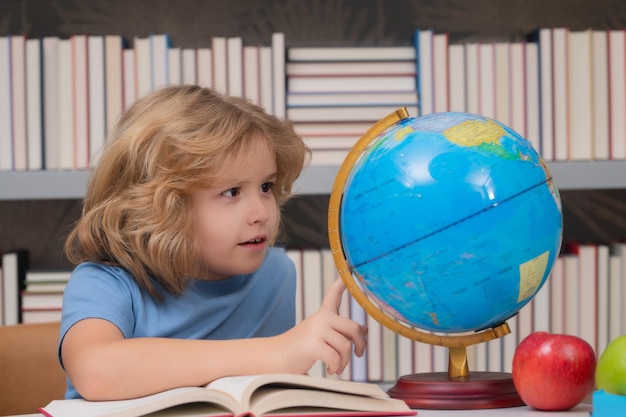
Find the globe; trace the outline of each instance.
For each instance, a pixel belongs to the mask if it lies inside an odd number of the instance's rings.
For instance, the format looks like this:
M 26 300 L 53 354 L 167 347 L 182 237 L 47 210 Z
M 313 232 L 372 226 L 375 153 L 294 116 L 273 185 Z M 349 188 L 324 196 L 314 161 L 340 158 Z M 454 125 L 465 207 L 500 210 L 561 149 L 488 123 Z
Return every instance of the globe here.
M 371 314 L 375 312 L 404 326 L 434 333 L 474 332 L 501 325 L 528 303 L 545 283 L 561 247 L 562 233 L 562 216 L 559 194 L 546 164 L 530 142 L 508 127 L 497 121 L 476 114 L 448 112 L 416 117 L 401 118 L 380 132 L 371 133 L 362 138 L 366 146 L 355 146 L 342 166 L 333 191 L 328 219 L 331 245 L 347 269 L 370 304 L 366 310 Z

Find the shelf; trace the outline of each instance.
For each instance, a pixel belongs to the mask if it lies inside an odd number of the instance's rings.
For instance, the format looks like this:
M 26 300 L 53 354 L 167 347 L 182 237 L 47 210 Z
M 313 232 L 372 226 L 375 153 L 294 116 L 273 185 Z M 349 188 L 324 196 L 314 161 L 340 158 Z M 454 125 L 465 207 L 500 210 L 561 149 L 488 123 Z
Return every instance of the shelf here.
M 23 172 L 6 172 L 0 173 L 0 200 L 74 199 L 82 199 L 87 185 L 88 175 L 87 171 L 25 171 Z M 547 163 L 559 190 L 586 189 L 626 189 L 626 161 L 582 162 L 555 162 Z M 313 166 L 306 169 L 295 185 L 294 189 L 296 193 L 301 195 L 322 194 L 330 194 L 339 166 Z

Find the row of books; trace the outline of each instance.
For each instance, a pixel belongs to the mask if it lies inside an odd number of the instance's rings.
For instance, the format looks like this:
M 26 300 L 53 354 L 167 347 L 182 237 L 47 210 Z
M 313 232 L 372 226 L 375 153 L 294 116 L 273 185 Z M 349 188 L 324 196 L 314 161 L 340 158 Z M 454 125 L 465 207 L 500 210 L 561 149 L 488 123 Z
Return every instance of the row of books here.
M 64 290 L 71 273 L 71 269 L 33 269 L 29 268 L 28 250 L 15 250 L 4 253 L 1 258 L 0 271 L 0 325 L 12 325 L 20 323 L 36 323 L 60 321 L 63 295 Z
M 312 165 L 337 165 L 342 163 L 348 152 L 365 131 L 379 120 L 400 107 L 405 107 L 413 116 L 417 115 L 418 93 L 415 47 L 410 46 L 398 47 L 338 47 L 330 48 L 288 47 L 286 67 L 287 86 L 286 97 L 286 114 L 312 151 Z
M 165 85 L 196 84 L 213 88 L 224 93 L 245 97 L 262 106 L 270 113 L 284 118 L 284 59 L 284 34 L 275 32 L 267 45 L 244 46 L 241 37 L 215 37 L 209 40 L 207 47 L 183 48 L 173 46 L 167 34 L 153 34 L 147 37 L 135 37 L 131 48 L 121 35 L 92 36 L 76 35 L 66 38 L 51 36 L 40 39 L 21 36 L 0 36 L 0 171 L 46 170 L 85 170 L 95 161 L 107 135 L 124 109 L 128 108 L 137 98 Z
M 623 160 L 626 156 L 626 30 L 570 30 L 566 28 L 544 28 L 533 33 L 528 40 L 515 42 L 477 42 L 461 44 L 449 44 L 447 33 L 434 33 L 430 30 L 416 30 L 414 42 L 417 50 L 420 114 L 445 111 L 461 111 L 480 114 L 497 120 L 512 128 L 530 141 L 545 160 Z
M 139 97 L 164 85 L 191 83 L 212 87 L 225 93 L 247 97 L 271 113 L 293 120 L 298 131 L 319 155 L 312 162 L 339 164 L 353 143 L 374 123 L 396 108 L 406 106 L 412 116 L 445 111 L 467 111 L 499 120 L 530 140 L 546 160 L 623 160 L 626 156 L 626 30 L 571 30 L 564 28 L 544 28 L 525 41 L 449 44 L 447 34 L 417 29 L 411 46 L 356 46 L 308 47 L 286 46 L 284 33 L 274 33 L 266 45 L 244 45 L 240 37 L 212 37 L 203 48 L 177 48 L 165 33 L 133 38 L 131 47 L 121 35 L 27 38 L 23 36 L 0 36 L 0 138 L 0 171 L 53 169 L 88 169 L 120 113 Z M 325 158 L 323 149 L 343 151 Z
M 521 309 L 518 314 L 507 321 L 512 332 L 500 339 L 468 347 L 468 362 L 471 371 L 511 372 L 512 357 L 516 347 L 524 337 L 535 331 L 545 331 L 579 336 L 590 343 L 597 355 L 601 354 L 609 342 L 626 332 L 626 307 L 623 302 L 626 297 L 626 243 L 615 243 L 611 245 L 583 244 L 568 244 L 555 263 L 550 277 L 531 302 Z M 396 334 L 371 318 L 346 291 L 340 313 L 368 326 L 368 347 L 363 358 L 354 357 L 340 378 L 349 380 L 394 382 L 399 376 L 417 372 L 440 372 L 448 370 L 448 348 L 418 343 Z M 0 306 L 4 324 L 52 321 L 60 320 L 63 290 L 69 276 L 70 270 L 50 271 L 29 269 L 26 251 L 14 251 L 3 254 Z M 287 254 L 295 263 L 298 280 L 296 299 L 296 322 L 318 311 L 326 290 L 339 276 L 329 248 L 316 249 L 287 249 Z M 318 376 L 327 376 L 323 364 L 318 362 L 309 373 Z

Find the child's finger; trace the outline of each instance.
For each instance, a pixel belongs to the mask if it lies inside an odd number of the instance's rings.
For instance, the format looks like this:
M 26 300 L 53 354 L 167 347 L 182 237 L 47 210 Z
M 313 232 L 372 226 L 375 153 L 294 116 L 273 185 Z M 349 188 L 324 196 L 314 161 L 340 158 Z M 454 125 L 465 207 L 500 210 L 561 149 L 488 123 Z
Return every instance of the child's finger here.
M 336 281 L 330 286 L 325 295 L 321 305 L 321 309 L 329 310 L 337 314 L 339 313 L 339 308 L 341 304 L 343 293 L 345 290 L 345 285 L 341 279 L 336 279 Z

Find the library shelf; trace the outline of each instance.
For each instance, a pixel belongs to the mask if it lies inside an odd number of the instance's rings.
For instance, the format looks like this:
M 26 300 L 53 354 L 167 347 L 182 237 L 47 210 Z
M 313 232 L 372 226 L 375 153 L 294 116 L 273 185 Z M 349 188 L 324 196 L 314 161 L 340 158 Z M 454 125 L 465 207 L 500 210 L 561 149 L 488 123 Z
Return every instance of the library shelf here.
M 0 201 L 9 200 L 79 199 L 83 198 L 88 179 L 88 171 L 23 171 L 19 172 L 0 172 Z M 626 161 L 577 161 L 575 162 L 548 162 L 548 166 L 559 190 L 596 189 L 626 189 Z M 295 193 L 301 195 L 330 194 L 339 166 L 332 165 L 318 165 L 307 167 L 295 185 Z

